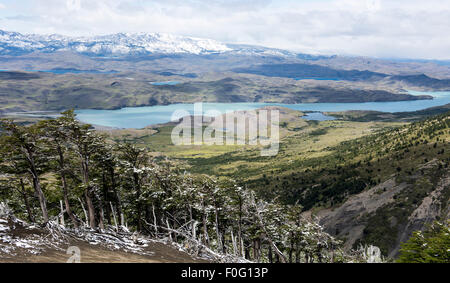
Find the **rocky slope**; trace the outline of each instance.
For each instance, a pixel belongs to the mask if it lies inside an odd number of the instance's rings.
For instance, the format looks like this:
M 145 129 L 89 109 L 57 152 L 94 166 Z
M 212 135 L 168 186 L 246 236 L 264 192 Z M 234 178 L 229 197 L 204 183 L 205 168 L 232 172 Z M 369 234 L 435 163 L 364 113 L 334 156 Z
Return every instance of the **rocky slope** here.
M 370 222 L 375 221 L 384 211 L 396 206 L 399 204 L 398 199 L 401 194 L 408 194 L 414 190 L 414 183 L 403 182 L 399 183 L 392 178 L 370 189 L 351 197 L 337 208 L 325 209 L 318 212 L 317 215 L 320 219 L 320 223 L 326 227 L 327 232 L 331 233 L 345 240 L 345 244 L 347 248 L 351 248 L 360 243 L 367 235 L 370 231 Z M 402 223 L 397 215 L 386 215 L 386 221 L 389 226 L 387 230 L 394 233 L 390 238 L 392 241 L 387 245 L 389 248 L 389 257 L 393 258 L 398 255 L 400 244 L 408 240 L 414 231 L 423 230 L 426 225 L 436 220 L 449 219 L 450 215 L 450 211 L 448 207 L 448 196 L 446 201 L 444 196 L 450 192 L 450 172 L 447 171 L 445 176 L 440 179 L 438 183 L 412 210 L 405 207 L 401 210 L 407 215 Z M 435 170 L 433 162 L 426 165 Z
M 337 236 L 345 241 L 347 248 L 369 243 L 380 247 L 384 254 L 394 258 L 398 255 L 400 244 L 408 240 L 414 231 L 424 230 L 425 226 L 436 220 L 440 221 L 450 219 L 450 182 L 449 153 L 450 147 L 448 130 L 450 119 L 449 113 L 438 116 L 419 122 L 413 123 L 408 126 L 358 141 L 353 141 L 350 146 L 342 148 L 358 161 L 355 173 L 360 180 L 367 180 L 361 190 L 352 192 L 347 188 L 347 197 L 331 206 L 324 209 L 319 207 L 309 210 L 307 214 L 315 214 L 320 218 L 320 222 L 330 234 Z M 326 188 L 320 193 L 334 199 L 337 192 Z

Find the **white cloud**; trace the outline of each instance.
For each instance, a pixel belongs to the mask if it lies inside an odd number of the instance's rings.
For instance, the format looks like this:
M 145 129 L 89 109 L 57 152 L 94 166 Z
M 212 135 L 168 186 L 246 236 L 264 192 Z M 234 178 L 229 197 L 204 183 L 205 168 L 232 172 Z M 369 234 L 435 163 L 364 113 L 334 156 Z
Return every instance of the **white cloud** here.
M 408 57 L 450 59 L 450 0 L 314 0 L 297 1 L 293 0 L 156 0 L 152 1 L 134 0 L 98 0 L 94 1 L 82 0 L 35 0 L 29 5 L 27 12 L 16 11 L 18 15 L 28 16 L 28 22 L 21 21 L 19 17 L 4 17 L 1 28 L 20 32 L 51 33 L 59 33 L 73 35 L 88 35 L 121 32 L 164 32 L 176 34 L 212 38 L 223 42 L 256 44 L 313 53 L 353 54 L 380 57 Z M 29 23 L 30 18 L 34 18 L 34 24 Z M 13 1 L 19 3 L 26 0 Z

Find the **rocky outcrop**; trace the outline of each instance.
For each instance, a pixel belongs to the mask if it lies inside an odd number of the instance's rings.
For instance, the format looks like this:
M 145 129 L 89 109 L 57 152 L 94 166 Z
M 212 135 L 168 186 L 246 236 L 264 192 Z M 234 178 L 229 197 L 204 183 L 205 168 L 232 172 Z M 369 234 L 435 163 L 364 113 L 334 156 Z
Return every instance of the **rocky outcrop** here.
M 415 189 L 414 182 L 405 182 L 398 184 L 393 176 L 392 178 L 359 194 L 351 196 L 343 203 L 337 207 L 319 210 L 313 213 L 320 219 L 319 223 L 324 226 L 327 232 L 344 240 L 346 249 L 350 249 L 360 240 L 364 237 L 368 226 L 373 219 L 372 217 L 381 209 L 385 210 L 395 206 L 399 203 L 398 196 L 401 194 L 407 194 Z M 388 256 L 395 259 L 399 252 L 400 244 L 408 240 L 414 231 L 423 230 L 427 224 L 431 223 L 436 220 L 449 219 L 450 213 L 449 207 L 448 192 L 450 189 L 450 172 L 447 172 L 437 183 L 431 190 L 415 207 L 406 207 L 401 210 L 410 214 L 405 221 L 398 218 L 393 215 L 387 220 L 387 225 L 390 225 L 397 234 L 392 241 Z M 423 169 L 435 165 L 436 161 L 434 160 L 421 167 Z M 418 176 L 412 176 L 411 178 L 418 178 Z M 311 210 L 308 214 L 312 214 Z
M 350 249 L 357 240 L 362 237 L 363 231 L 366 226 L 366 220 L 362 216 L 375 212 L 377 209 L 395 201 L 394 196 L 408 186 L 404 183 L 397 185 L 393 179 L 389 179 L 389 180 L 359 194 L 351 197 L 339 207 L 330 209 L 321 210 L 317 214 L 320 220 L 320 224 L 324 226 L 327 232 L 331 234 L 345 239 L 345 248 Z
M 428 196 L 424 198 L 422 202 L 414 211 L 408 218 L 408 222 L 406 226 L 399 236 L 398 240 L 398 244 L 407 241 L 414 231 L 423 230 L 427 224 L 440 219 L 444 218 L 449 219 L 450 213 L 448 200 L 443 199 L 443 194 L 446 190 L 450 190 L 450 177 L 448 176 L 441 180 L 435 190 L 431 192 Z M 391 252 L 389 256 L 394 257 L 398 252 L 399 244 L 396 248 Z

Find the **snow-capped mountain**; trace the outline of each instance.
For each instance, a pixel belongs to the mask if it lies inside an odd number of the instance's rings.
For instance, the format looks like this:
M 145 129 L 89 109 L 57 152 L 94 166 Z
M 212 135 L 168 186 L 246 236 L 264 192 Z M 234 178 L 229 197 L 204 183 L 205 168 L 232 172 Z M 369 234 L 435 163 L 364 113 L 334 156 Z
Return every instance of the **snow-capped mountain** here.
M 300 54 L 284 50 L 251 45 L 231 44 L 225 44 L 214 40 L 181 36 L 159 33 L 120 33 L 108 35 L 87 37 L 72 37 L 55 34 L 50 35 L 24 34 L 0 30 L 0 55 L 21 55 L 34 52 L 44 52 L 48 53 L 58 51 L 69 51 L 96 56 L 120 56 L 154 54 L 187 54 L 204 55 L 225 53 L 229 53 L 235 55 L 260 56 L 279 57 L 298 57 Z
M 231 51 L 233 50 L 226 45 L 210 39 L 204 39 L 171 35 L 158 33 L 138 33 L 134 34 L 124 33 L 120 33 L 111 35 L 87 37 L 70 37 L 58 35 L 47 35 L 25 34 L 3 31 L 0 30 L 0 55 L 18 55 L 38 51 L 43 52 L 66 51 L 72 51 L 86 54 L 101 55 L 126 55 L 156 53 L 181 53 L 202 55 L 203 54 L 222 53 Z

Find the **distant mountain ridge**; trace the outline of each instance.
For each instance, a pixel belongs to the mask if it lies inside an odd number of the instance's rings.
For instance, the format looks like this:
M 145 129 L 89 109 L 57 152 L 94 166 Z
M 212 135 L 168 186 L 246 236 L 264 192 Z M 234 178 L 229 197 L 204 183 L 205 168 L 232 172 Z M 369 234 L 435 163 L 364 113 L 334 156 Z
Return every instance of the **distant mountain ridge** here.
M 83 54 L 99 56 L 121 56 L 155 54 L 182 54 L 205 55 L 227 53 L 232 53 L 238 55 L 274 56 L 281 57 L 295 57 L 303 55 L 284 50 L 262 47 L 248 45 L 230 44 L 225 44 L 211 39 L 207 39 L 174 35 L 161 33 L 118 33 L 109 35 L 74 37 L 55 34 L 50 35 L 24 34 L 0 30 L 0 55 L 22 55 L 34 52 L 40 52 L 49 53 L 59 51 L 69 51 Z M 315 56 L 307 55 L 308 58 L 315 58 Z
M 253 66 L 246 68 L 239 68 L 232 70 L 238 73 L 246 73 L 274 77 L 284 77 L 297 79 L 310 78 L 323 78 L 335 80 L 357 80 L 380 79 L 387 77 L 388 75 L 376 72 L 352 70 L 340 70 L 318 65 L 295 63 L 290 63 L 288 64 L 265 64 Z
M 157 33 L 138 33 L 134 34 L 124 33 L 119 33 L 110 35 L 87 37 L 72 37 L 59 35 L 55 34 L 51 35 L 23 34 L 15 32 L 0 31 L 0 54 L 5 55 L 19 55 L 36 51 L 46 52 L 63 51 L 72 51 L 82 53 L 101 55 L 116 54 L 120 55 L 154 53 L 181 53 L 202 54 L 219 53 L 231 51 L 226 45 L 213 40 L 179 36 Z
M 200 73 L 215 72 L 233 72 L 244 76 L 248 74 L 266 77 L 323 80 L 344 80 L 348 82 L 364 82 L 378 85 L 382 88 L 388 86 L 390 92 L 394 89 L 407 89 L 413 86 L 422 90 L 450 91 L 450 66 L 440 65 L 434 62 L 401 62 L 372 58 L 335 55 L 330 56 L 299 53 L 286 50 L 252 45 L 222 43 L 214 40 L 158 33 L 119 33 L 107 35 L 74 37 L 55 34 L 50 35 L 24 34 L 0 30 L 0 58 L 2 65 L 0 69 L 4 71 L 57 70 L 69 69 L 75 72 L 86 70 L 105 72 L 135 71 L 156 73 L 161 75 L 176 74 L 191 78 L 198 77 Z

